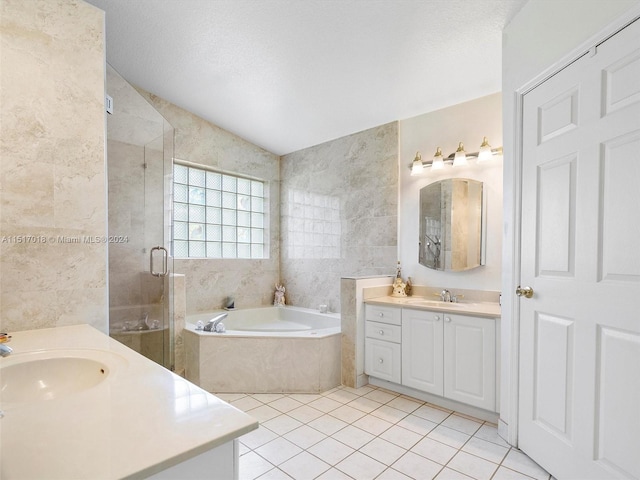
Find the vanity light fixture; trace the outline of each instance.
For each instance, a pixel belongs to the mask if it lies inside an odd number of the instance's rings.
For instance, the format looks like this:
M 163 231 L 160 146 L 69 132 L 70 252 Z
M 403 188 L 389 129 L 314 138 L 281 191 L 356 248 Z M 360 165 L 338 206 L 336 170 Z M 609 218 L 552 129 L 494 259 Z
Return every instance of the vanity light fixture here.
M 437 147 L 436 153 L 435 153 L 432 161 L 431 168 L 435 170 L 444 168 L 444 160 L 441 149 L 440 147 Z
M 416 155 L 412 164 L 411 169 L 411 175 L 414 176 L 423 173 L 424 167 L 421 157 L 420 153 L 416 151 Z
M 487 137 L 485 136 L 481 145 L 479 150 L 477 162 L 483 162 L 491 159 L 492 155 L 493 155 L 491 147 L 487 140 Z
M 465 166 L 468 162 L 467 163 L 466 153 L 462 142 L 460 142 L 458 147 L 454 155 L 453 166 L 454 167 Z
M 433 170 L 443 169 L 446 166 L 461 166 L 468 165 L 468 161 L 475 159 L 477 163 L 483 163 L 490 159 L 495 155 L 502 155 L 503 147 L 492 148 L 487 139 L 488 138 L 484 136 L 478 152 L 468 153 L 464 150 L 464 144 L 460 142 L 457 151 L 444 158 L 440 147 L 437 147 L 436 151 L 431 161 L 423 161 L 420 153 L 416 151 L 416 155 L 410 167 L 412 176 L 420 175 L 429 168 Z

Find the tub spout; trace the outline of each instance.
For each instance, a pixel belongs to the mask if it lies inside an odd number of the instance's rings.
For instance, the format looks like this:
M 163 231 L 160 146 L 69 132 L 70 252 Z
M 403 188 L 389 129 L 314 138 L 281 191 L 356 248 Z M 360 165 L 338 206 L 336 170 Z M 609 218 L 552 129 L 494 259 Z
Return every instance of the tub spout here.
M 228 316 L 228 314 L 223 312 L 210 319 L 204 327 L 203 330 L 205 331 L 212 332 L 216 332 L 217 330 L 218 324 Z

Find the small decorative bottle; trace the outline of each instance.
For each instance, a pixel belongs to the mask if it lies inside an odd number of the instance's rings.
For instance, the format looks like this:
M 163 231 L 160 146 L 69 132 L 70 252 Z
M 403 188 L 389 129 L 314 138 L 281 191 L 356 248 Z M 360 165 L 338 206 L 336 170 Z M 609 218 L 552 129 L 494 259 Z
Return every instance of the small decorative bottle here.
M 397 272 L 392 287 L 392 292 L 391 296 L 396 297 L 405 297 L 406 295 L 405 288 L 406 284 L 402 281 L 401 272 L 400 262 L 398 260 Z
M 408 279 L 405 286 L 405 292 L 407 296 L 411 296 L 412 294 L 412 284 L 411 277 L 408 277 Z

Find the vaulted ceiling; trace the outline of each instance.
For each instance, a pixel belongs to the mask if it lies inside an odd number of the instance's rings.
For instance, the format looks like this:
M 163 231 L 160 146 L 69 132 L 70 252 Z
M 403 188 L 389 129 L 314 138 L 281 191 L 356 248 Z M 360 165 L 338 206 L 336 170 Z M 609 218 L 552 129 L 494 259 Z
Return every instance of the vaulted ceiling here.
M 395 120 L 408 118 L 501 90 L 501 30 L 527 0 L 87 0 L 106 12 L 107 61 L 128 81 L 175 104 L 271 152 L 281 155 Z

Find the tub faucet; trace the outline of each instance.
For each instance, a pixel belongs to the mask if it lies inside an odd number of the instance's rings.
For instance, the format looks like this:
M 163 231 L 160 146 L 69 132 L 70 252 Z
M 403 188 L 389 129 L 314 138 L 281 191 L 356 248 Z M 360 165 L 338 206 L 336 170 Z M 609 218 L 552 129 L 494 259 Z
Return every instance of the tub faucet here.
M 6 357 L 10 355 L 13 351 L 14 350 L 10 347 L 2 343 L 0 343 L 0 354 L 2 357 Z
M 228 314 L 224 312 L 223 312 L 210 319 L 204 327 L 203 329 L 204 331 L 213 332 L 217 332 L 218 328 L 217 328 L 219 323 L 226 318 L 227 318 Z

